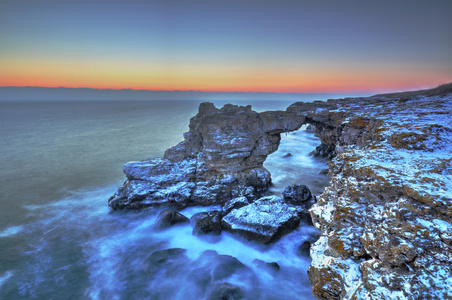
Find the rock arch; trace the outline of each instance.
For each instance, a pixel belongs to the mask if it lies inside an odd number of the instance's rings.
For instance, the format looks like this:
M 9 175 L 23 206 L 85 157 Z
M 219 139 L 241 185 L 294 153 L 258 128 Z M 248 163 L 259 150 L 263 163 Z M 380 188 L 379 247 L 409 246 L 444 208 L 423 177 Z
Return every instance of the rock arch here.
M 146 161 L 126 163 L 123 168 L 127 178 L 125 183 L 108 202 L 112 208 L 138 208 L 163 204 L 170 204 L 182 207 L 193 205 L 209 205 L 223 203 L 235 197 L 244 196 L 251 200 L 257 198 L 261 192 L 266 190 L 271 182 L 271 174 L 262 166 L 267 156 L 277 150 L 281 139 L 280 133 L 295 131 L 307 123 L 315 125 L 317 135 L 322 142 L 321 148 L 314 153 L 318 155 L 329 156 L 334 155 L 333 151 L 336 139 L 335 120 L 330 118 L 318 117 L 320 112 L 328 108 L 328 103 L 318 101 L 313 103 L 297 102 L 288 107 L 286 111 L 271 111 L 259 113 L 252 110 L 250 106 L 240 106 L 228 104 L 219 109 L 209 102 L 201 103 L 197 115 L 191 118 L 188 132 L 184 134 L 184 141 L 166 151 L 163 158 Z

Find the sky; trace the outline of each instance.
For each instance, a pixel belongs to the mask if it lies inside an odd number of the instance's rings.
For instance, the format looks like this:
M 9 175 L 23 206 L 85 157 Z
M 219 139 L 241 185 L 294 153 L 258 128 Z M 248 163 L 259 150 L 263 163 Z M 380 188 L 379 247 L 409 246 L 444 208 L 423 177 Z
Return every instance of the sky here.
M 128 89 L 262 92 L 337 93 L 375 93 L 432 87 L 452 80 L 452 0 L 410 1 L 286 0 L 229 0 L 225 1 L 183 0 L 89 0 L 66 1 L 36 0 L 0 0 L 0 86 L 84 87 L 106 89 Z

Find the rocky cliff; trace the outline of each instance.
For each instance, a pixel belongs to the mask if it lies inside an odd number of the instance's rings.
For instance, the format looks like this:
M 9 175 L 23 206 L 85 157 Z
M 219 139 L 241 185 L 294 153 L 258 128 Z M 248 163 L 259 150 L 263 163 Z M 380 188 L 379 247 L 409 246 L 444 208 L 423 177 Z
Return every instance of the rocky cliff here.
M 311 210 L 314 224 L 321 232 L 321 236 L 311 249 L 312 262 L 308 271 L 314 295 L 323 299 L 450 299 L 452 291 L 452 94 L 442 96 L 418 97 L 408 99 L 371 98 L 338 100 L 331 102 L 337 107 L 321 114 L 330 116 L 335 130 L 326 130 L 335 146 L 336 156 L 329 164 L 330 183 Z
M 312 285 L 312 293 L 320 299 L 444 299 L 452 294 L 452 170 L 452 94 L 403 98 L 382 97 L 330 100 L 326 102 L 295 103 L 283 111 L 256 113 L 249 107 L 226 105 L 220 110 L 210 103 L 201 104 L 197 115 L 192 119 L 184 141 L 165 152 L 164 158 L 126 164 L 123 169 L 128 179 L 108 202 L 113 209 L 142 207 L 169 204 L 180 208 L 192 205 L 208 205 L 240 202 L 245 206 L 226 211 L 222 223 L 223 228 L 244 231 L 254 222 L 263 218 L 269 224 L 297 224 L 300 210 L 287 207 L 277 199 L 258 199 L 271 182 L 270 174 L 262 165 L 268 155 L 277 150 L 281 133 L 299 129 L 302 124 L 308 123 L 315 126 L 315 133 L 323 143 L 313 151 L 313 155 L 330 158 L 329 169 L 330 183 L 311 210 L 314 226 L 322 232 L 320 238 L 311 249 L 312 262 L 308 272 Z M 273 240 L 272 233 L 266 231 L 257 237 L 265 242 Z M 287 223 L 283 213 L 270 220 L 267 216 L 274 211 L 288 213 Z M 245 236 L 256 236 L 255 232 L 248 232 Z M 285 230 L 276 227 L 275 233 Z M 270 205 L 279 205 L 274 209 L 269 209 Z
M 252 110 L 250 106 L 240 106 L 227 104 L 221 109 L 216 108 L 212 103 L 201 103 L 198 114 L 190 120 L 189 131 L 184 134 L 185 140 L 166 151 L 163 158 L 139 162 L 132 162 L 125 164 L 123 169 L 127 177 L 125 184 L 115 194 L 109 201 L 109 205 L 114 209 L 123 208 L 139 208 L 164 204 L 168 204 L 181 208 L 187 206 L 220 204 L 237 197 L 244 196 L 251 200 L 258 198 L 261 192 L 265 191 L 271 182 L 270 174 L 263 166 L 266 157 L 278 149 L 281 133 L 299 129 L 304 122 L 304 118 L 298 116 L 294 113 L 280 112 L 270 112 L 258 113 Z

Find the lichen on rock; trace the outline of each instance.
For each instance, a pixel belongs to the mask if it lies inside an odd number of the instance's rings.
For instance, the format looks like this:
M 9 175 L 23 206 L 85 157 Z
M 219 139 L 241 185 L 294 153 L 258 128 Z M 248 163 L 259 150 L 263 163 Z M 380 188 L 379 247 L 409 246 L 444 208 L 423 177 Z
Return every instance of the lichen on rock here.
M 295 228 L 300 223 L 299 211 L 294 207 L 287 204 L 280 198 L 276 196 L 268 196 L 260 199 L 246 206 L 233 210 L 222 219 L 222 227 L 230 231 L 237 232 L 249 239 L 262 243 L 267 243 L 276 239 L 285 233 Z
M 312 284 L 313 295 L 322 299 L 445 299 L 452 294 L 452 250 L 450 237 L 452 232 L 452 177 L 448 169 L 449 161 L 452 156 L 452 132 L 450 120 L 444 111 L 452 111 L 452 95 L 436 96 L 406 99 L 402 102 L 388 98 L 369 98 L 334 100 L 338 107 L 349 115 L 336 128 L 336 147 L 337 155 L 329 164 L 330 183 L 311 210 L 314 225 L 320 230 L 322 237 L 311 248 L 312 263 L 308 271 Z

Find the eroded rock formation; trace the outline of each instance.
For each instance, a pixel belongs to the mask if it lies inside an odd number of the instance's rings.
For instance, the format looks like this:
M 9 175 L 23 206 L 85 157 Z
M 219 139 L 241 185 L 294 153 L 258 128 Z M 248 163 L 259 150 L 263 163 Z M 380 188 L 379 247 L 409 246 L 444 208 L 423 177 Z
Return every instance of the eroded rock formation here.
M 252 110 L 250 106 L 239 106 L 227 104 L 219 110 L 211 103 L 202 103 L 196 116 L 191 119 L 188 132 L 184 134 L 185 140 L 165 152 L 164 158 L 138 162 L 132 162 L 125 164 L 123 170 L 127 177 L 125 184 L 109 199 L 109 206 L 115 209 L 122 208 L 139 208 L 164 204 L 169 204 L 178 208 L 193 205 L 207 205 L 220 204 L 237 197 L 244 196 L 251 200 L 256 199 L 262 191 L 266 191 L 271 181 L 270 173 L 263 167 L 263 163 L 268 155 L 277 150 L 280 140 L 281 133 L 299 129 L 304 122 L 304 118 L 291 113 L 281 111 L 258 113 Z
M 309 249 L 312 261 L 309 271 L 313 294 L 323 299 L 445 299 L 452 294 L 452 112 L 452 95 L 421 97 L 409 99 L 369 98 L 331 100 L 327 102 L 295 103 L 284 111 L 257 113 L 246 107 L 227 105 L 219 110 L 209 103 L 202 103 L 197 114 L 190 122 L 190 129 L 183 142 L 167 151 L 164 158 L 126 164 L 123 168 L 128 180 L 108 202 L 112 208 L 137 208 L 162 204 L 172 204 L 178 206 L 223 204 L 232 199 L 237 199 L 224 206 L 222 225 L 231 230 L 241 211 L 244 217 L 271 213 L 262 202 L 256 201 L 271 182 L 270 173 L 262 167 L 266 157 L 278 148 L 281 133 L 295 130 L 305 123 L 313 124 L 316 136 L 323 142 L 312 154 L 332 159 L 329 164 L 330 183 L 311 210 L 314 225 L 321 231 L 320 239 Z M 298 222 L 293 209 L 289 208 L 281 214 L 281 220 L 289 216 L 289 225 Z M 272 234 L 264 234 L 257 239 L 268 241 L 274 239 Z
M 321 232 L 321 236 L 311 249 L 312 262 L 308 271 L 314 295 L 323 299 L 446 299 L 452 295 L 452 164 L 452 96 L 440 96 L 406 99 L 371 98 L 336 100 L 337 109 L 327 113 L 347 116 L 341 122 L 334 133 L 336 140 L 335 150 L 337 155 L 329 164 L 330 183 L 311 210 L 314 224 Z

